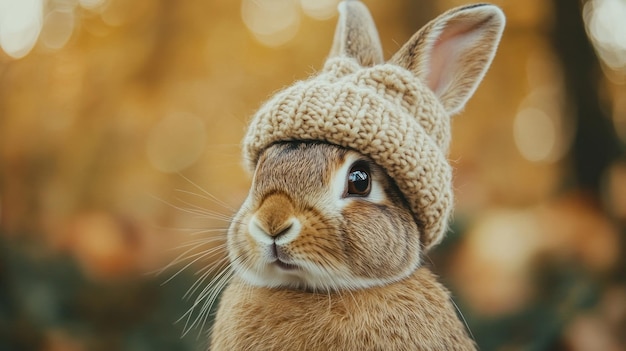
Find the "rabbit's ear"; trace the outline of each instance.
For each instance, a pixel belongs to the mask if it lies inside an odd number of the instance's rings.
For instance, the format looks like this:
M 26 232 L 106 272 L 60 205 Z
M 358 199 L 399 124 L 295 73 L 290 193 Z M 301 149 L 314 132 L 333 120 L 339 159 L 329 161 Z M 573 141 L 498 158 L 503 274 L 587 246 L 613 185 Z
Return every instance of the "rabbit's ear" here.
M 485 4 L 479 4 L 454 9 L 440 16 L 429 23 L 414 35 L 389 61 L 410 70 L 426 83 L 435 93 L 443 105 L 446 111 L 451 115 L 460 111 L 474 92 L 487 70 L 494 56 L 504 28 L 505 20 L 503 12 L 497 6 Z
M 340 56 L 346 56 L 354 58 L 363 66 L 371 66 L 383 62 L 382 48 L 376 27 L 369 11 L 366 6 L 359 1 L 355 0 L 347 0 L 340 3 L 338 7 L 339 13 L 339 20 L 336 28 L 334 40 L 329 57 Z

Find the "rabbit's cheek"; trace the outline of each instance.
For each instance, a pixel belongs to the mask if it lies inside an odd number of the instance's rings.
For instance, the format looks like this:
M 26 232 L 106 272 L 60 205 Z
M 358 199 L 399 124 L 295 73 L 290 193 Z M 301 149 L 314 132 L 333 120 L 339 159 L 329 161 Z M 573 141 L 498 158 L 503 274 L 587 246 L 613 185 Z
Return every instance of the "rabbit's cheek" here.
M 337 231 L 323 230 L 321 231 L 310 231 L 297 242 L 291 245 L 292 253 L 293 257 L 300 260 L 308 262 L 321 269 L 327 271 L 332 271 L 339 267 L 344 266 L 347 258 L 344 254 L 344 249 Z
M 247 236 L 242 233 L 240 226 L 236 226 L 232 228 L 228 238 L 228 251 L 231 262 L 237 265 L 248 261 L 247 256 L 252 251 L 250 246 L 251 244 L 247 238 Z
M 344 213 L 347 228 L 346 232 L 347 254 L 351 263 L 352 272 L 359 277 L 370 278 L 394 279 L 411 273 L 419 263 L 419 243 L 416 235 L 411 235 L 411 225 L 407 226 L 407 222 L 397 216 L 398 209 L 384 205 L 374 204 L 366 204 L 355 202 L 347 207 Z

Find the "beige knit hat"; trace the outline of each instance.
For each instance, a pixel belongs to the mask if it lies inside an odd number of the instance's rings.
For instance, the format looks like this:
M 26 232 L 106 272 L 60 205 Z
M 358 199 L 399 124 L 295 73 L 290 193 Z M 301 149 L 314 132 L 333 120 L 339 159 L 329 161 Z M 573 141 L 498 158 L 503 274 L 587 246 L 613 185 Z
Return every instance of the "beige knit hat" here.
M 321 141 L 356 150 L 370 157 L 392 177 L 411 206 L 420 227 L 423 245 L 426 251 L 441 241 L 446 231 L 453 201 L 451 168 L 446 158 L 450 139 L 450 116 L 462 109 L 484 75 L 492 60 L 504 26 L 504 16 L 497 7 L 490 5 L 475 5 L 458 8 L 444 14 L 428 24 L 411 38 L 387 63 L 382 63 L 382 51 L 375 26 L 367 8 L 360 1 L 349 0 L 339 4 L 340 16 L 331 53 L 322 71 L 307 80 L 298 82 L 276 94 L 262 106 L 252 119 L 243 143 L 244 158 L 249 169 L 254 170 L 261 152 L 273 143 L 284 141 Z

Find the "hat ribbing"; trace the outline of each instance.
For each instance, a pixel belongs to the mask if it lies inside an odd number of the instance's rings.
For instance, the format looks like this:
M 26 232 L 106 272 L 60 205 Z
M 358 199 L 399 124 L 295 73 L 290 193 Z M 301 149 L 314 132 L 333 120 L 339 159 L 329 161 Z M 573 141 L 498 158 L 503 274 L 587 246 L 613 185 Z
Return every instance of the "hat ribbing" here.
M 261 107 L 252 119 L 243 142 L 244 159 L 249 170 L 254 171 L 261 152 L 274 143 L 286 141 L 321 141 L 352 149 L 368 156 L 385 170 L 394 180 L 409 203 L 421 230 L 421 240 L 426 250 L 441 241 L 445 233 L 452 206 L 451 168 L 446 158 L 450 137 L 449 117 L 431 90 L 422 83 L 414 74 L 399 66 L 387 63 L 364 68 L 351 58 L 340 56 L 329 59 L 321 73 L 306 80 L 298 82 L 275 95 Z

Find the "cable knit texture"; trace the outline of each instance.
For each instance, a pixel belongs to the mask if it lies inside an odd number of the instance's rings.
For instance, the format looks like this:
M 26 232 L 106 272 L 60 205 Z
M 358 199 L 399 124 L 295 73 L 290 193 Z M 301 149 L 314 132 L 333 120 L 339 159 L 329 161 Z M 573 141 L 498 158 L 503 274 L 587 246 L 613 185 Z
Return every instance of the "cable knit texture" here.
M 451 168 L 446 158 L 450 137 L 450 118 L 432 91 L 413 74 L 404 68 L 388 63 L 363 68 L 352 58 L 340 56 L 331 58 L 326 63 L 323 71 L 307 80 L 298 82 L 276 94 L 262 106 L 252 119 L 243 142 L 244 158 L 248 169 L 253 172 L 261 152 L 273 143 L 287 141 L 320 141 L 356 150 L 369 157 L 382 167 L 393 178 L 408 201 L 418 221 L 423 246 L 427 250 L 440 242 L 445 234 L 452 206 Z

